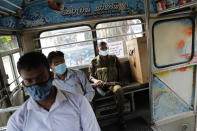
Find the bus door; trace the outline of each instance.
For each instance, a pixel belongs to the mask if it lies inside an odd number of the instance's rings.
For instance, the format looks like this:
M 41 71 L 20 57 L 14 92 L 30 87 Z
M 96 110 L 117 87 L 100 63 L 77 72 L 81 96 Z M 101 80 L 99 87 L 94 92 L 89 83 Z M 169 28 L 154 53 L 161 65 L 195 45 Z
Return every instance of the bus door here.
M 149 56 L 151 60 L 151 88 L 150 92 L 151 94 L 151 98 L 152 122 L 159 130 L 164 131 L 195 131 L 195 126 L 196 94 L 196 75 L 197 53 L 197 42 L 195 38 L 195 25 L 196 21 L 195 14 L 187 15 L 178 15 L 174 16 L 151 18 L 149 24 L 151 28 L 150 33 L 150 45 L 151 55 Z

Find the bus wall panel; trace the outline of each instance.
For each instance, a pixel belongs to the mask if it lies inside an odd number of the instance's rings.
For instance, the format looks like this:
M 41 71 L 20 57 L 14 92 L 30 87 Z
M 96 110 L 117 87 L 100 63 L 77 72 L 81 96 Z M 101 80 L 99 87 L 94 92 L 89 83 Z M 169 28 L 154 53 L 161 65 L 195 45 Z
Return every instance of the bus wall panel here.
M 126 0 L 122 1 L 116 0 L 105 1 L 101 0 L 98 0 L 94 1 L 90 1 L 67 3 L 65 0 L 64 9 L 61 11 L 54 10 L 48 7 L 47 3 L 45 3 L 33 6 L 25 9 L 23 15 L 22 13 L 22 18 L 19 23 L 19 26 L 23 28 L 35 27 L 45 25 L 68 22 L 84 20 L 91 19 L 103 18 L 117 16 L 129 15 L 133 15 L 144 14 L 144 0 Z M 155 4 L 153 0 L 150 0 L 150 6 L 151 12 L 155 12 L 156 8 Z M 87 12 L 83 13 L 85 9 Z
M 14 28 L 18 28 L 18 19 L 17 19 L 13 17 L 8 17 L 4 18 L 1 18 L 0 21 L 0 26 L 5 27 L 12 28 L 16 29 Z
M 162 82 L 157 78 L 155 77 L 153 81 L 152 91 L 153 97 L 152 96 L 153 106 L 153 120 L 155 121 L 162 120 L 168 117 L 172 116 L 185 112 L 189 111 L 189 107 L 184 103 L 175 95 L 173 91 L 172 91 Z

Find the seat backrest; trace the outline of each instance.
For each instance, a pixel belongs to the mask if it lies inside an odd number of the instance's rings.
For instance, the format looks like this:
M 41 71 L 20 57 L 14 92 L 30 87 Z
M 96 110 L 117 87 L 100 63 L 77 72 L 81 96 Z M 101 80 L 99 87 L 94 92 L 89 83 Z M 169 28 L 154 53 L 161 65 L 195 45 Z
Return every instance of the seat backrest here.
M 120 61 L 121 67 L 121 72 L 123 79 L 122 78 L 123 82 L 128 83 L 133 82 L 134 81 L 131 76 L 131 72 L 129 62 L 130 61 L 126 60 L 124 61 Z M 86 74 L 87 78 L 89 78 L 88 67 L 83 67 L 85 68 L 80 68 L 80 70 L 81 70 Z

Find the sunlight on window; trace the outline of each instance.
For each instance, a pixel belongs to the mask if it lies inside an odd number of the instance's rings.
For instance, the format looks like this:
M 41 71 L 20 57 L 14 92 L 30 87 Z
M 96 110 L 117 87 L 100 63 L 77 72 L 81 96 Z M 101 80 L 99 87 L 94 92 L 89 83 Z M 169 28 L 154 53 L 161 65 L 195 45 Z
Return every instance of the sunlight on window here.
M 0 36 L 0 52 L 10 51 L 11 50 L 19 48 L 18 46 L 17 37 L 12 35 L 8 35 L 10 36 Z
M 64 54 L 66 63 L 68 67 L 72 67 L 76 66 L 85 65 L 89 64 L 92 58 L 95 56 L 93 43 L 92 39 L 92 33 L 90 27 L 86 26 L 81 26 L 83 27 L 76 27 L 51 31 L 44 32 L 39 36 L 43 39 L 40 39 L 41 47 L 45 47 L 56 46 L 54 47 L 49 48 L 45 49 L 42 49 L 42 52 L 47 56 L 51 51 L 55 51 L 58 50 L 63 52 Z M 57 36 L 53 37 L 55 36 L 53 35 L 59 35 Z M 49 37 L 47 38 L 42 38 L 44 37 Z
M 98 43 L 102 41 L 108 42 L 107 43 L 109 48 L 109 52 L 110 54 L 114 54 L 119 57 L 126 57 L 127 55 L 127 53 L 126 42 L 132 39 L 143 36 L 142 31 L 142 25 L 140 20 L 138 19 L 132 19 L 134 20 L 129 20 L 117 21 L 113 22 L 101 23 L 96 26 L 97 32 L 96 30 L 97 35 Z

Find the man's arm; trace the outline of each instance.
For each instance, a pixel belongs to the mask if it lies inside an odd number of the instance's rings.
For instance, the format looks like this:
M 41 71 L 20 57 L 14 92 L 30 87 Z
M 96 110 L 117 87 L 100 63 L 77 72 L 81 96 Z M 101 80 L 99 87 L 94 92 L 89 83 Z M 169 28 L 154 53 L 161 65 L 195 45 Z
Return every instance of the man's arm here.
M 89 67 L 89 71 L 88 69 L 89 73 L 89 80 L 95 84 L 99 86 L 101 86 L 105 83 L 103 81 L 99 80 L 94 76 L 95 72 L 95 68 L 93 62 L 94 61 L 92 61 Z
M 101 130 L 98 124 L 97 120 L 93 111 L 92 108 L 89 103 L 86 99 L 82 99 L 80 105 L 80 115 L 82 127 L 83 131 L 101 131 Z
M 83 90 L 84 88 L 86 98 L 87 98 L 89 102 L 91 102 L 95 94 L 95 92 L 91 85 L 90 84 L 84 72 L 80 71 L 80 75 L 78 76 L 80 79 Z

